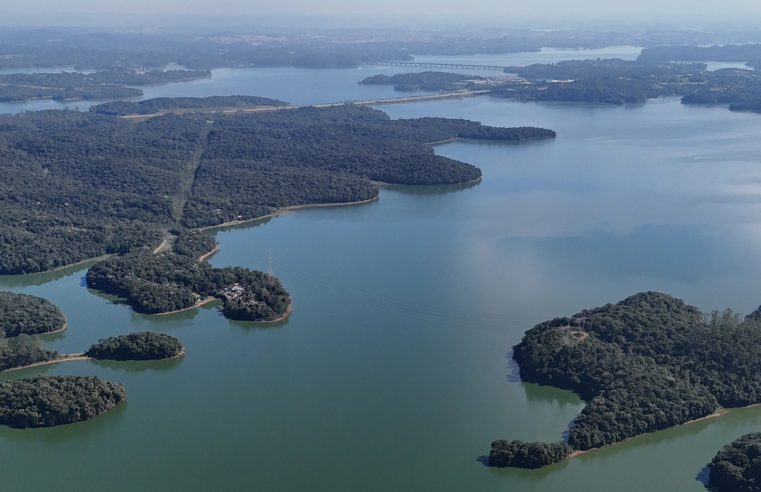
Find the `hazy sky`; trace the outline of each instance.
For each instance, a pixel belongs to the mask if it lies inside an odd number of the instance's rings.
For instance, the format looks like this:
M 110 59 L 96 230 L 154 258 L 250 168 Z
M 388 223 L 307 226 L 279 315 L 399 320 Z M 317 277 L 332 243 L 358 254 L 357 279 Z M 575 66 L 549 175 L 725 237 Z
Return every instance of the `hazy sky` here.
M 70 19 L 74 13 L 85 13 L 95 17 L 105 14 L 162 15 L 172 14 L 253 17 L 262 15 L 319 17 L 323 16 L 358 17 L 406 24 L 430 21 L 456 20 L 469 22 L 484 20 L 492 24 L 543 21 L 554 24 L 566 22 L 599 22 L 622 23 L 645 20 L 654 23 L 716 22 L 727 21 L 753 22 L 761 20 L 761 0 L 519 0 L 369 0 L 120 0 L 2 0 L 3 17 L 7 20 L 22 18 L 27 20 L 60 19 Z

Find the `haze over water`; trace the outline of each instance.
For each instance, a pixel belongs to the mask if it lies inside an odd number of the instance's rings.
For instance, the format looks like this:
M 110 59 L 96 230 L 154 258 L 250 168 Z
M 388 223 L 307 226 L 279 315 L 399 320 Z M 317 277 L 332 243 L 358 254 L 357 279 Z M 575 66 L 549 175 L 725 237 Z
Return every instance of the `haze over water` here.
M 635 107 L 521 103 L 488 97 L 382 107 L 393 117 L 442 116 L 471 119 L 498 126 L 535 125 L 556 129 L 558 140 L 519 146 L 459 142 L 438 147 L 437 153 L 481 166 L 485 178 L 476 186 L 448 188 L 383 188 L 379 202 L 354 207 L 302 210 L 256 226 L 219 232 L 221 250 L 211 261 L 215 266 L 234 265 L 263 269 L 268 251 L 274 255 L 274 270 L 294 297 L 294 315 L 283 326 L 264 328 L 228 321 L 211 308 L 172 317 L 146 317 L 82 287 L 83 267 L 55 274 L 0 278 L 0 288 L 41 295 L 62 306 L 71 328 L 48 344 L 61 352 L 80 352 L 100 337 L 150 329 L 174 335 L 184 342 L 188 354 L 180 361 L 129 364 L 77 362 L 5 375 L 14 378 L 38 373 L 95 375 L 126 384 L 129 404 L 84 424 L 20 431 L 0 427 L 0 449 L 6 465 L 3 481 L 8 490 L 35 491 L 76 482 L 78 490 L 333 490 L 337 491 L 504 490 L 580 491 L 705 490 L 695 477 L 721 446 L 761 426 L 761 409 L 739 410 L 719 419 L 648 435 L 540 471 L 487 469 L 478 461 L 495 438 L 557 441 L 584 403 L 568 392 L 515 382 L 508 351 L 534 323 L 617 300 L 644 289 L 666 291 L 706 311 L 730 307 L 747 314 L 761 304 L 759 247 L 761 116 L 717 108 L 687 107 L 670 98 Z M 292 69 L 269 69 L 260 85 L 219 85 L 232 92 L 300 101 Z M 357 71 L 308 71 L 318 78 L 335 77 L 324 94 L 310 93 L 317 101 L 331 100 L 340 88 L 350 91 L 362 74 Z M 212 82 L 199 95 L 217 91 Z

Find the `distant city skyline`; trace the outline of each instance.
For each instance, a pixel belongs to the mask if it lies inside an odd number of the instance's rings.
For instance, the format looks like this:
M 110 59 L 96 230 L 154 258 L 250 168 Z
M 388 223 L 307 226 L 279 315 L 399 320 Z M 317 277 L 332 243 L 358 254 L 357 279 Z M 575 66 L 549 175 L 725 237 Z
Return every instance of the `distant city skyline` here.
M 620 25 L 629 23 L 668 24 L 697 28 L 720 23 L 750 23 L 761 20 L 761 6 L 757 0 L 729 0 L 722 2 L 679 0 L 641 0 L 637 2 L 617 0 L 579 0 L 572 2 L 557 0 L 535 0 L 531 2 L 506 2 L 499 0 L 472 0 L 466 4 L 458 0 L 439 0 L 433 8 L 432 3 L 416 0 L 391 0 L 364 2 L 353 0 L 325 0 L 318 2 L 307 0 L 218 0 L 137 0 L 116 4 L 99 0 L 71 0 L 67 2 L 56 0 L 30 0 L 4 5 L 2 25 L 11 25 L 16 22 L 28 24 L 73 24 L 79 18 L 84 26 L 100 19 L 114 24 L 136 22 L 143 18 L 148 25 L 157 22 L 157 17 L 178 16 L 185 20 L 204 15 L 209 25 L 217 22 L 242 23 L 264 17 L 278 19 L 282 24 L 335 19 L 357 18 L 366 23 L 391 24 L 423 24 L 446 23 L 502 25 L 531 24 L 556 26 L 601 23 Z

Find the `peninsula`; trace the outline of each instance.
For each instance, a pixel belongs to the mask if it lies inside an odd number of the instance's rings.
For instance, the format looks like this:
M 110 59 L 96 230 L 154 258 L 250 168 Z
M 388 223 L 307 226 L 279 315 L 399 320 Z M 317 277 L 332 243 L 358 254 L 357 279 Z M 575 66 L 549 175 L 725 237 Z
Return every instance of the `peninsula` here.
M 482 173 L 475 166 L 436 155 L 427 143 L 463 138 L 515 143 L 556 137 L 553 131 L 539 128 L 494 128 L 470 121 L 435 118 L 393 120 L 380 111 L 348 105 L 320 109 L 310 107 L 265 113 L 214 114 L 213 121 L 203 114 L 166 115 L 139 122 L 93 112 L 44 111 L 12 116 L 0 116 L 0 190 L 0 231 L 6 244 L 0 251 L 0 275 L 45 271 L 97 257 L 154 250 L 170 233 L 258 219 L 292 206 L 362 202 L 377 197 L 379 191 L 372 182 L 413 185 L 457 184 L 479 179 Z
M 575 391 L 587 404 L 568 430 L 567 443 L 548 444 L 495 441 L 492 446 L 490 463 L 494 466 L 531 466 L 551 464 L 563 459 L 573 451 L 585 451 L 616 443 L 641 434 L 664 429 L 712 415 L 722 407 L 729 408 L 761 403 L 761 308 L 742 320 L 729 310 L 705 316 L 696 308 L 665 294 L 645 291 L 622 301 L 542 323 L 528 331 L 520 344 L 514 346 L 514 358 L 519 365 L 521 380 Z M 531 461 L 521 457 L 527 449 L 536 455 Z M 733 354 L 730 361 L 725 354 Z

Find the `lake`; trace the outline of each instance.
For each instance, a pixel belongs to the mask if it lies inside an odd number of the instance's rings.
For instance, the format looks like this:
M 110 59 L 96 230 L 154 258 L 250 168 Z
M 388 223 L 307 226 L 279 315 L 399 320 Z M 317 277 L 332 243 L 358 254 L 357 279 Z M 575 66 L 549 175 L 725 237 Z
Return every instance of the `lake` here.
M 684 106 L 674 99 L 661 99 L 639 106 L 522 103 L 486 97 L 382 107 L 393 117 L 442 116 L 468 118 L 499 126 L 538 125 L 558 130 L 556 141 L 519 145 L 458 142 L 437 147 L 437 153 L 481 166 L 485 179 L 478 185 L 437 188 L 383 187 L 379 201 L 359 206 L 300 210 L 257 225 L 218 232 L 221 251 L 210 260 L 215 266 L 238 265 L 261 269 L 272 252 L 274 271 L 293 295 L 295 313 L 283 325 L 264 328 L 226 320 L 212 307 L 169 317 L 146 317 L 83 286 L 84 266 L 49 274 L 0 278 L 0 288 L 39 295 L 61 306 L 69 321 L 69 331 L 47 338 L 49 346 L 63 352 L 80 352 L 101 337 L 151 329 L 181 338 L 188 353 L 181 361 L 133 363 L 74 362 L 3 375 L 5 379 L 38 374 L 97 375 L 126 385 L 129 403 L 89 422 L 48 429 L 20 430 L 0 428 L 0 450 L 5 462 L 3 484 L 7 490 L 30 491 L 70 485 L 80 491 L 183 490 L 478 491 L 705 490 L 696 477 L 718 449 L 744 433 L 761 429 L 761 408 L 733 411 L 721 418 L 644 436 L 538 471 L 489 469 L 479 461 L 495 438 L 557 441 L 584 404 L 572 393 L 518 382 L 509 357 L 510 348 L 537 322 L 618 300 L 642 290 L 666 291 L 706 311 L 728 307 L 747 314 L 761 304 L 759 245 L 761 230 L 760 116 L 714 108 Z M 278 86 L 260 94 L 277 97 Z M 294 69 L 281 69 L 284 80 Z
M 358 81 L 381 72 L 389 75 L 429 70 L 425 68 L 378 66 L 363 66 L 355 69 L 308 69 L 287 67 L 275 68 L 225 68 L 212 70 L 211 78 L 192 81 L 139 87 L 144 93 L 143 99 L 162 97 L 198 97 L 234 95 L 254 95 L 278 99 L 295 104 L 311 104 L 397 97 L 401 94 L 389 86 L 359 85 Z M 642 48 L 624 46 L 592 50 L 544 48 L 538 52 L 526 52 L 503 55 L 477 55 L 453 57 L 416 57 L 416 61 L 435 63 L 460 63 L 494 65 L 513 65 L 520 66 L 535 63 L 554 63 L 567 59 L 586 59 L 604 57 L 636 58 Z M 92 106 L 106 101 L 83 101 L 57 102 L 50 99 L 24 102 L 0 103 L 0 114 L 63 108 L 85 110 Z M 448 69 L 448 71 L 488 76 L 500 75 L 497 71 Z M 52 72 L 72 69 L 65 67 L 54 67 L 7 71 L 12 72 Z

